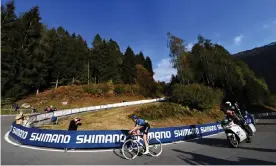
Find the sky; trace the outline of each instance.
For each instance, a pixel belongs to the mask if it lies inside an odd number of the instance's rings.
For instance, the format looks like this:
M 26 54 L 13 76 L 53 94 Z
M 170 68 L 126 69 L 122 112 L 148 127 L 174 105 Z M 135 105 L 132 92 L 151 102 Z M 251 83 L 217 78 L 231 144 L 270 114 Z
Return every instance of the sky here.
M 200 34 L 216 43 L 223 45 L 230 53 L 235 53 L 271 43 L 276 40 L 276 0 L 232 0 L 228 1 L 220 0 L 15 0 L 16 9 L 17 13 L 25 12 L 35 5 L 39 5 L 42 22 L 50 28 L 61 26 L 72 33 L 80 34 L 90 46 L 94 37 L 98 32 L 102 38 L 115 40 L 119 45 L 123 53 L 129 45 L 137 54 L 140 50 L 152 60 L 155 80 L 168 82 L 173 74 L 177 73 L 170 63 L 169 52 L 167 45 L 167 33 L 170 32 L 174 35 L 183 39 L 188 48 L 192 48 L 193 44 L 197 41 L 197 36 Z M 2 0 L 3 4 L 9 0 Z

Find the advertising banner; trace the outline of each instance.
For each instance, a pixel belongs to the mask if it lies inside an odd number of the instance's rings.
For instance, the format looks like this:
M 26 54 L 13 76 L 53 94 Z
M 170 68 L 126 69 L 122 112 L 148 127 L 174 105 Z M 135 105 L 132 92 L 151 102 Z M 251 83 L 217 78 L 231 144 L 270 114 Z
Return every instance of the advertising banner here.
M 127 130 L 104 130 L 78 131 L 56 130 L 50 130 L 34 128 L 27 128 L 23 126 L 13 123 L 11 127 L 10 136 L 11 136 L 22 144 L 36 146 L 55 148 L 76 148 L 83 149 L 87 148 L 92 149 L 113 148 L 117 148 L 121 147 L 128 137 Z M 209 123 L 211 124 L 195 125 L 185 126 L 179 127 L 157 128 L 151 128 L 148 137 L 151 138 L 158 138 L 162 143 L 166 143 L 179 141 L 191 139 L 214 134 L 224 131 L 218 123 Z

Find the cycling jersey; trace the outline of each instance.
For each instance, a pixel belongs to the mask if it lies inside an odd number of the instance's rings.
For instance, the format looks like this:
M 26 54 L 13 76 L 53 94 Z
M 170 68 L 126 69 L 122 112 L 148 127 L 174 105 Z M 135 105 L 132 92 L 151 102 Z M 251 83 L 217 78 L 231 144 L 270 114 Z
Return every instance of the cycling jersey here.
M 142 126 L 146 126 L 144 125 L 148 124 L 145 120 L 141 119 L 137 119 L 136 121 L 136 125 Z

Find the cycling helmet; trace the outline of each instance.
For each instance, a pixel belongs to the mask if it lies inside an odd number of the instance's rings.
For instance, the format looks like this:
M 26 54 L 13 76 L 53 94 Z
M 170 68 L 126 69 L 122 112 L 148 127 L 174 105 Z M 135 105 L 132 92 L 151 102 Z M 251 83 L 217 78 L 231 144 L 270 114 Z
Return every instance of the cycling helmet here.
M 132 119 L 137 119 L 137 117 L 134 113 L 134 115 L 132 115 Z

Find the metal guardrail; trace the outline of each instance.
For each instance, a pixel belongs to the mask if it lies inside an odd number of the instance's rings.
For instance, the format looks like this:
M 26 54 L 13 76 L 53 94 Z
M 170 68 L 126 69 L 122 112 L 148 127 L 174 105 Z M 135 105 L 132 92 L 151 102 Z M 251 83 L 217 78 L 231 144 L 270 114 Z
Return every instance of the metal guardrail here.
M 112 108 L 122 107 L 126 106 L 143 104 L 148 103 L 156 102 L 165 100 L 165 98 L 158 98 L 156 99 L 144 100 L 127 102 L 111 104 L 107 104 L 103 105 L 86 107 L 72 109 L 68 109 L 56 111 L 48 113 L 43 113 L 35 115 L 30 116 L 27 122 L 27 124 L 31 124 L 37 122 L 51 118 L 53 116 L 57 117 L 69 115 L 78 113 L 92 111 L 96 110 L 100 110 Z
M 257 117 L 261 117 L 272 116 L 276 116 L 276 112 L 269 112 L 265 113 L 258 113 L 254 115 Z

